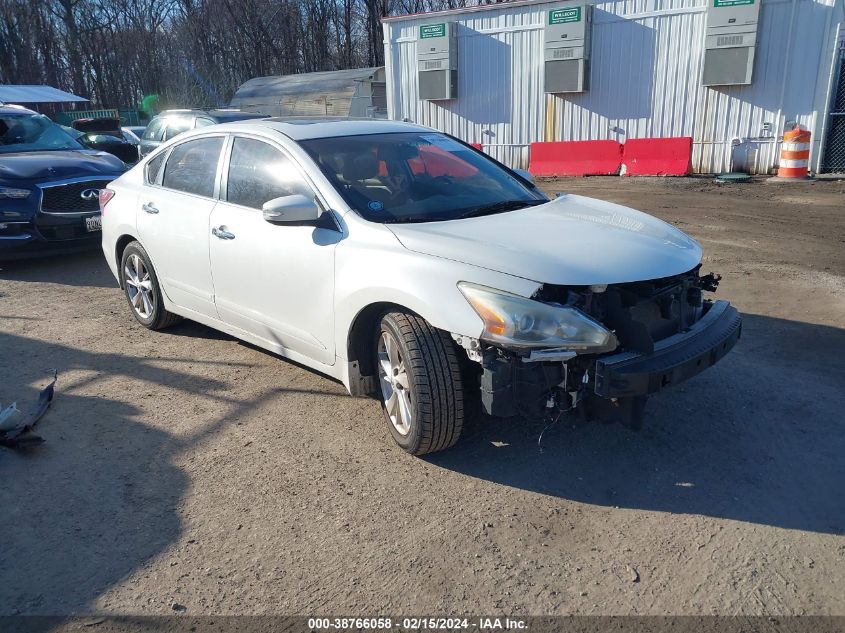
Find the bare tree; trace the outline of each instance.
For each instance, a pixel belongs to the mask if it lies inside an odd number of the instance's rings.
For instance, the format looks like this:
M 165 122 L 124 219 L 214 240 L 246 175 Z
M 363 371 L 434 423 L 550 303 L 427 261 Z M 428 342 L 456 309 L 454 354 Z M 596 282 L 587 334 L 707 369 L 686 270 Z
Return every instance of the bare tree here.
M 381 65 L 385 62 L 381 18 L 391 15 L 451 8 L 485 0 L 43 0 L 0 0 L 0 83 L 49 84 L 86 97 L 99 106 L 134 108 L 146 95 L 161 95 L 162 105 L 188 107 L 227 101 L 240 84 L 252 77 Z

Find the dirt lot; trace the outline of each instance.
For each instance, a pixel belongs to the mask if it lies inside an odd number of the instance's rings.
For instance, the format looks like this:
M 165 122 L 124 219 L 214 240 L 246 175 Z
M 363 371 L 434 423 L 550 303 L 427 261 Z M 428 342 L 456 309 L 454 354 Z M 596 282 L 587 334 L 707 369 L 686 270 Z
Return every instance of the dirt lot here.
M 151 333 L 136 325 L 100 254 L 1 265 L 0 283 L 0 402 L 32 403 L 54 367 L 60 372 L 56 401 L 39 427 L 48 442 L 27 454 L 0 449 L 0 614 L 132 613 L 169 614 L 181 604 L 188 614 L 256 613 L 394 615 L 475 613 L 524 614 L 845 614 L 845 206 L 845 183 L 716 185 L 708 180 L 590 178 L 543 183 L 549 191 L 571 191 L 628 204 L 670 221 L 703 242 L 706 268 L 725 275 L 719 295 L 736 303 L 745 315 L 743 340 L 719 366 L 651 401 L 645 429 L 637 434 L 618 426 L 560 424 L 549 431 L 538 449 L 539 425 L 520 421 L 478 420 L 454 450 L 425 459 L 410 458 L 393 445 L 376 401 L 348 397 L 341 385 L 207 328 L 187 322 L 166 333 Z

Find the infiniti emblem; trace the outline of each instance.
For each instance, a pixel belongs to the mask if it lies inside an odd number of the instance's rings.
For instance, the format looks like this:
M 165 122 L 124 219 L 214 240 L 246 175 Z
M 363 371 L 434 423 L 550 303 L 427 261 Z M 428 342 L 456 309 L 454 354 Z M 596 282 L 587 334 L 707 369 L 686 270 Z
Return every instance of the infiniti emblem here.
M 81 191 L 80 196 L 83 200 L 91 200 L 95 199 L 99 197 L 99 189 L 89 188 L 91 189 L 86 189 Z

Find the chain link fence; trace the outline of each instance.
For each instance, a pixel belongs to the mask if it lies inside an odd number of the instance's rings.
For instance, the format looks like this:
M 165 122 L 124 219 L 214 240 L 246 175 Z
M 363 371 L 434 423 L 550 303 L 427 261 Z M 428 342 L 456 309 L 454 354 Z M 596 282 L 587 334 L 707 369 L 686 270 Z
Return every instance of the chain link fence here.
M 827 135 L 821 171 L 829 173 L 845 173 L 845 47 L 840 52 L 840 64 L 837 81 L 834 91 L 835 97 L 829 114 Z

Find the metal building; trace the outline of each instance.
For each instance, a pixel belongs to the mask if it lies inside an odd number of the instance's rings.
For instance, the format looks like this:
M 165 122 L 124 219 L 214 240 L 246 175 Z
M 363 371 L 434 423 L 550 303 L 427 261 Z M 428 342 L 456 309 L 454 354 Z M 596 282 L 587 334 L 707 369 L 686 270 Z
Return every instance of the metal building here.
M 410 120 L 442 130 L 471 143 L 482 143 L 486 152 L 514 167 L 527 167 L 530 143 L 539 141 L 610 140 L 662 137 L 693 137 L 692 165 L 695 172 L 714 173 L 738 169 L 769 174 L 777 165 L 782 131 L 797 122 L 813 132 L 810 167 L 817 171 L 825 165 L 825 149 L 842 148 L 845 169 L 845 90 L 837 107 L 837 84 L 844 83 L 845 0 L 616 0 L 586 4 L 581 0 L 523 0 L 514 2 L 384 19 L 387 103 L 389 118 Z M 434 37 L 449 36 L 438 47 L 430 46 Z M 433 71 L 445 71 L 436 81 Z
M 249 111 L 259 112 L 273 116 L 325 116 L 386 118 L 386 107 L 384 67 L 319 72 L 254 78 L 239 86 L 230 105 Z

